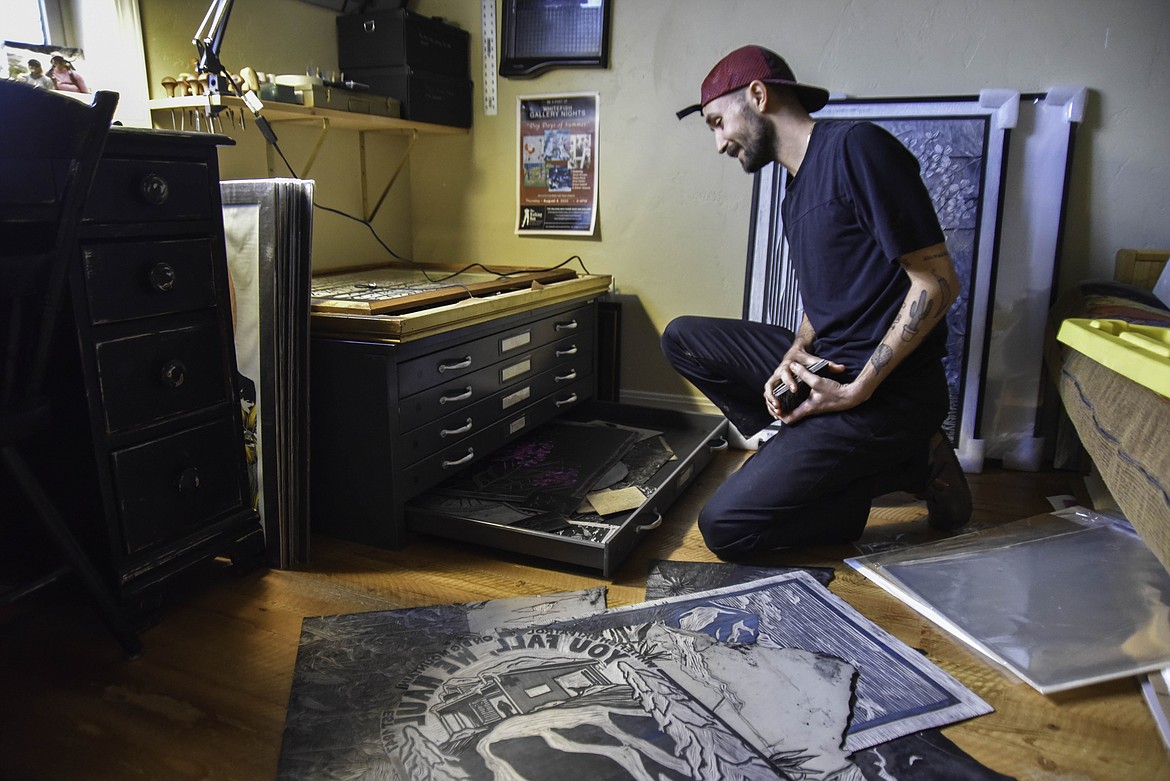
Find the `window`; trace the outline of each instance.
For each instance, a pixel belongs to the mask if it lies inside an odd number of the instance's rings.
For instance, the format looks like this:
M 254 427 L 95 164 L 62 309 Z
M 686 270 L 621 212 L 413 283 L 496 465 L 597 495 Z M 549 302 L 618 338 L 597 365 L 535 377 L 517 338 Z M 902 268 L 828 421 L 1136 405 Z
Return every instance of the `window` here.
M 62 46 L 73 45 L 66 23 L 67 15 L 60 0 L 6 0 L 5 18 L 2 33 L 5 39 L 9 41 L 40 45 L 56 44 Z
M 7 10 L 4 28 L 4 35 L 8 40 L 37 44 L 43 44 L 48 42 L 48 34 L 41 3 L 36 0 L 10 0 L 10 4 Z
M 150 127 L 145 62 L 138 0 L 0 0 L 4 8 L 0 38 L 5 56 L 0 59 L 0 78 L 14 78 L 27 71 L 27 60 L 33 58 L 45 61 L 58 52 L 75 63 L 89 90 L 111 90 L 120 95 L 115 119 L 130 126 Z
M 5 17 L 1 32 L 6 56 L 0 64 L 0 77 L 13 78 L 27 71 L 27 59 L 30 54 L 47 54 L 51 45 L 64 50 L 73 45 L 72 35 L 67 33 L 65 21 L 69 16 L 63 12 L 61 0 L 6 0 Z

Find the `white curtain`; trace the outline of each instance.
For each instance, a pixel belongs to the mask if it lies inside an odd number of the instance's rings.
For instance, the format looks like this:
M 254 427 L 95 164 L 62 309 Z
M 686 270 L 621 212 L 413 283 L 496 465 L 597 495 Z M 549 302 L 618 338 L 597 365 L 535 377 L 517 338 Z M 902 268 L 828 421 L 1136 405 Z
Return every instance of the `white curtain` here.
M 72 27 L 71 33 L 66 33 L 66 44 L 80 48 L 84 51 L 84 77 L 92 90 L 109 90 L 119 93 L 120 97 L 115 119 L 128 126 L 152 127 L 148 104 L 148 84 L 138 0 L 45 0 L 47 16 L 52 20 L 48 5 L 60 5 L 59 17 L 63 23 Z

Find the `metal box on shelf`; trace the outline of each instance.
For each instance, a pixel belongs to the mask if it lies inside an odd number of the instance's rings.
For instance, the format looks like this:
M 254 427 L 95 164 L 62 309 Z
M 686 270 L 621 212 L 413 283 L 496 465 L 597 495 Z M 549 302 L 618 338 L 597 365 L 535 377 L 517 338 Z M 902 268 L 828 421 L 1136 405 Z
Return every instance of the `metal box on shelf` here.
M 397 118 L 401 116 L 400 103 L 397 99 L 374 93 L 321 85 L 315 85 L 310 89 L 302 91 L 303 105 L 318 108 L 326 108 L 357 113 Z
M 414 121 L 470 128 L 472 115 L 471 106 L 472 83 L 465 77 L 457 77 L 421 70 L 413 66 L 401 66 L 351 69 L 346 71 L 346 76 L 369 87 L 370 92 L 385 95 L 400 101 L 402 118 Z

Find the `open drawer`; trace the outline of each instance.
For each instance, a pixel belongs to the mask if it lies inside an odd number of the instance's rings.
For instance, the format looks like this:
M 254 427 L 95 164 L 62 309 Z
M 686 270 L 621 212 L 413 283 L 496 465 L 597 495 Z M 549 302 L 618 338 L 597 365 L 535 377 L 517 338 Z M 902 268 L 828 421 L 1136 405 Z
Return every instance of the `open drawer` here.
M 501 517 L 498 509 L 509 501 L 478 501 L 461 497 L 458 488 L 487 481 L 478 478 L 491 464 L 480 464 L 406 503 L 405 512 L 407 527 L 412 532 L 451 538 L 598 570 L 609 579 L 640 540 L 662 524 L 664 513 L 725 444 L 723 437 L 728 423 L 723 417 L 593 401 L 545 425 L 599 422 L 624 427 L 659 432 L 675 456 L 647 476 L 630 477 L 646 496 L 636 509 L 601 517 L 587 511 L 570 513 L 565 521 L 531 525 Z

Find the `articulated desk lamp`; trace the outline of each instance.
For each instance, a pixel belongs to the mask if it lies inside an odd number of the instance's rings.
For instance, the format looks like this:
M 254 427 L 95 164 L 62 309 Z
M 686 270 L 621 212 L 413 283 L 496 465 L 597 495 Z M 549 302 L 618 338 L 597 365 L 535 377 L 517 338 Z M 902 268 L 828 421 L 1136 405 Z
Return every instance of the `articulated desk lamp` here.
M 276 145 L 277 139 L 267 120 L 260 114 L 263 104 L 253 90 L 245 86 L 243 93 L 219 60 L 219 53 L 234 0 L 213 0 L 192 42 L 200 55 L 196 68 L 198 73 L 207 75 L 207 91 L 209 95 L 229 94 L 233 92 L 242 99 L 254 117 L 254 121 L 268 144 Z M 224 106 L 215 106 L 208 109 L 213 117 L 223 110 Z

